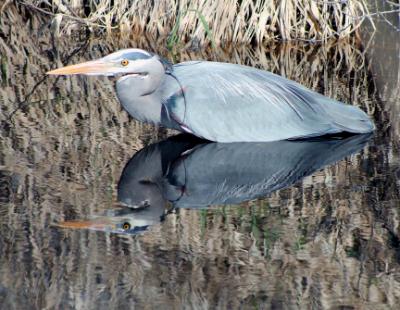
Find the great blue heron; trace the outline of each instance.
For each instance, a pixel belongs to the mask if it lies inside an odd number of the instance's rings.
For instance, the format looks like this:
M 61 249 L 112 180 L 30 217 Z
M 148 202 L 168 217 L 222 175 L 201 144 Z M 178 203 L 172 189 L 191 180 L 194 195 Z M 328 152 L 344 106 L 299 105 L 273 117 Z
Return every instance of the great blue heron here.
M 178 135 L 144 148 L 136 153 L 125 166 L 118 184 L 118 201 L 128 209 L 109 210 L 107 214 L 83 221 L 68 221 L 57 224 L 61 228 L 80 228 L 118 233 L 133 234 L 143 232 L 149 227 L 159 223 L 166 215 L 166 206 L 173 208 L 206 208 L 211 205 L 237 204 L 262 197 L 280 189 L 288 187 L 318 170 L 362 149 L 372 136 L 367 134 L 354 136 L 343 139 L 320 139 L 316 141 L 282 141 L 266 143 L 206 143 L 188 138 L 187 135 Z
M 203 61 L 191 61 L 172 65 L 159 56 L 140 49 L 124 49 L 97 60 L 61 68 L 48 72 L 48 74 L 59 75 L 79 74 L 120 76 L 116 84 L 117 93 L 119 100 L 127 112 L 137 120 L 186 132 L 211 141 L 224 142 L 274 141 L 289 139 L 300 139 L 318 136 L 346 133 L 367 133 L 374 130 L 374 125 L 366 114 L 357 107 L 341 103 L 310 90 L 295 82 L 269 72 L 242 65 Z

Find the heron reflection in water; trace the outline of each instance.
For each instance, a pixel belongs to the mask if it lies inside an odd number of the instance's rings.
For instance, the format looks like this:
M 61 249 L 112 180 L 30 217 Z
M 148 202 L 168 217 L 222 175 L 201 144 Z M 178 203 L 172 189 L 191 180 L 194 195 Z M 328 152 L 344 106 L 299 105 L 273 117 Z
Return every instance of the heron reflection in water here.
M 120 178 L 118 186 L 118 199 L 125 208 L 108 211 L 108 214 L 86 221 L 71 221 L 60 223 L 59 227 L 70 228 L 82 228 L 112 232 L 133 234 L 145 231 L 148 227 L 158 223 L 166 216 L 166 205 L 175 208 L 204 208 L 214 205 L 235 204 L 254 199 L 264 197 L 274 191 L 288 187 L 320 169 L 362 149 L 366 144 L 371 135 L 358 135 L 342 139 L 337 139 L 310 141 L 284 141 L 265 143 L 205 143 L 201 140 L 196 140 L 185 135 L 180 135 L 149 146 L 136 153 L 126 165 Z
M 203 61 L 191 61 L 172 65 L 159 56 L 140 49 L 126 49 L 111 54 L 100 59 L 53 70 L 47 73 L 54 75 L 64 75 L 79 74 L 117 76 L 116 90 L 120 102 L 128 113 L 137 120 L 186 132 L 211 141 L 220 142 L 239 142 L 274 141 L 290 139 L 301 139 L 319 136 L 346 133 L 367 133 L 374 130 L 374 125 L 366 114 L 357 107 L 339 102 L 312 91 L 295 82 L 269 72 L 250 67 L 233 64 Z

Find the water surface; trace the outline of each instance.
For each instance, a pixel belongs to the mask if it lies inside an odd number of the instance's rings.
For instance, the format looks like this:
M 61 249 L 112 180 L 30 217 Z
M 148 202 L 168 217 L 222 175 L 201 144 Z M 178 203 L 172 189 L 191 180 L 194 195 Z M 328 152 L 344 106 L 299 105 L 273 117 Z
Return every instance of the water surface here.
M 292 44 L 217 50 L 179 51 L 173 56 L 155 42 L 137 41 L 116 41 L 105 37 L 88 39 L 83 35 L 55 39 L 39 25 L 49 25 L 42 17 L 13 15 L 8 11 L 10 23 L 1 18 L 0 161 L 0 302 L 3 309 L 61 309 L 160 308 L 167 309 L 192 308 L 294 309 L 301 308 L 395 308 L 400 301 L 399 181 L 400 177 L 398 109 L 399 71 L 399 40 L 395 39 L 397 34 L 374 38 L 366 50 L 344 43 L 327 46 Z M 297 81 L 328 96 L 359 106 L 370 114 L 378 127 L 373 137 L 357 137 L 353 140 L 321 141 L 303 143 L 283 142 L 245 146 L 193 145 L 190 140 L 166 140 L 174 132 L 142 125 L 130 119 L 116 100 L 112 80 L 92 77 L 48 78 L 43 74 L 50 68 L 94 58 L 125 46 L 142 47 L 176 60 L 205 59 L 245 64 L 269 70 Z M 118 198 L 124 203 L 137 204 L 145 209 L 125 212 Z M 150 200 L 156 208 L 145 208 L 145 200 Z M 90 219 L 90 229 L 83 229 Z

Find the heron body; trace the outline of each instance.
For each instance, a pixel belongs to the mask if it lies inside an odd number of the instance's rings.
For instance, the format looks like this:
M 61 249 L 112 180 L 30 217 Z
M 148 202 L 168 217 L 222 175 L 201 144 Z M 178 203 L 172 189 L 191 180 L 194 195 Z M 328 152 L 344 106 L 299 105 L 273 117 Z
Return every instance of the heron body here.
M 127 112 L 137 120 L 186 132 L 211 141 L 222 142 L 247 142 L 274 141 L 290 139 L 301 139 L 319 136 L 346 133 L 367 133 L 374 130 L 374 125 L 366 113 L 357 107 L 339 102 L 312 91 L 295 82 L 269 72 L 246 66 L 226 63 L 199 61 L 184 62 L 172 66 L 158 56 L 139 49 L 128 49 L 113 53 L 98 60 L 54 70 L 49 74 L 86 74 L 121 75 L 116 84 L 116 89 L 119 100 Z

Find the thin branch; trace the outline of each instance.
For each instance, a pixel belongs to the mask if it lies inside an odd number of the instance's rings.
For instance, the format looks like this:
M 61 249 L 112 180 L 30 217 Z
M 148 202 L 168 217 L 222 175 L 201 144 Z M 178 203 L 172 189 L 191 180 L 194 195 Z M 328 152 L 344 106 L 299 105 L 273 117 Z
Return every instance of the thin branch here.
M 361 19 L 376 16 L 380 16 L 385 14 L 400 13 L 400 9 L 395 9 L 397 10 L 391 10 L 387 11 L 377 12 L 372 13 L 359 16 L 356 16 L 348 14 L 344 12 L 343 13 L 343 14 L 348 16 L 354 19 Z
M 101 28 L 106 29 L 116 29 L 119 27 L 117 26 L 113 26 L 109 27 L 88 21 L 87 19 L 77 17 L 62 13 L 59 13 L 55 14 L 51 12 L 45 10 L 27 2 L 24 1 L 19 3 L 23 5 L 38 11 L 44 14 L 52 16 L 60 15 L 64 17 L 75 21 L 83 24 Z

